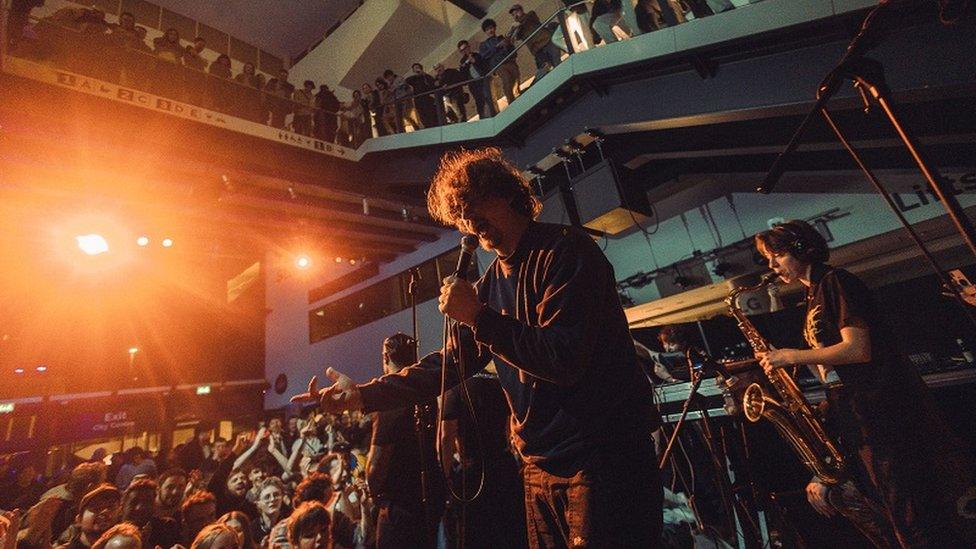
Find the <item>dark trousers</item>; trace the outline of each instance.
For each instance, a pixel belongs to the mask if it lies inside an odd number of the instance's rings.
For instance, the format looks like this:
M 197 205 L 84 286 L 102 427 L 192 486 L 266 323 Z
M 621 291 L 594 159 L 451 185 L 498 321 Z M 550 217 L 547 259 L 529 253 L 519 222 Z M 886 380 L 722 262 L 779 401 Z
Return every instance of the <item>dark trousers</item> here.
M 436 547 L 437 530 L 436 521 L 425 531 L 424 524 L 425 519 L 422 510 L 415 511 L 388 501 L 380 502 L 376 525 L 376 549 L 431 548 Z
M 828 393 L 828 423 L 839 438 L 849 461 L 852 480 L 867 498 L 879 504 L 883 517 L 885 536 L 896 547 L 972 547 L 972 527 L 959 520 L 956 510 L 956 497 L 971 480 L 971 469 L 950 450 L 933 451 L 930 445 L 938 443 L 925 433 L 925 426 L 910 427 L 907 421 L 898 441 L 885 433 L 892 430 L 881 425 L 879 419 L 869 414 L 871 407 L 853 398 L 842 389 L 830 389 Z M 871 520 L 859 525 L 856 518 L 841 510 L 864 533 L 878 528 L 870 514 L 864 515 Z M 964 486 L 957 486 L 962 479 Z
M 595 456 L 576 474 L 566 477 L 551 474 L 532 464 L 526 464 L 523 474 L 525 489 L 527 525 L 530 548 L 658 548 L 661 544 L 663 492 L 658 470 L 654 458 L 653 447 L 648 436 L 646 441 L 636 442 L 634 449 L 609 448 Z
M 496 113 L 494 102 L 491 95 L 490 78 L 485 78 L 470 84 L 469 89 L 475 102 L 477 111 L 482 119 L 493 117 Z

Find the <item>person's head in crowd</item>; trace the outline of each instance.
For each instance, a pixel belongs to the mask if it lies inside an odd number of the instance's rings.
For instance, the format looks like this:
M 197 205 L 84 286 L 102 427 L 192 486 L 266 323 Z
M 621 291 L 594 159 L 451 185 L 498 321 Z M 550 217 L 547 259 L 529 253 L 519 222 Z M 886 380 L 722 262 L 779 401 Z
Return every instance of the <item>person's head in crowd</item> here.
M 215 62 L 229 69 L 231 68 L 231 60 L 229 56 L 225 54 L 220 54 Z M 253 65 L 252 67 L 252 74 L 253 72 Z
M 218 524 L 224 524 L 230 527 L 237 533 L 240 546 L 243 549 L 249 549 L 253 545 L 250 538 L 251 526 L 251 520 L 248 515 L 240 511 L 231 511 L 220 517 L 217 521 Z
M 362 98 L 362 94 L 360 90 L 353 90 L 352 97 L 353 103 L 354 105 L 359 102 Z
M 128 522 L 123 522 L 112 527 L 107 530 L 91 545 L 91 549 L 142 549 L 142 534 L 137 526 Z
M 457 48 L 462 57 L 467 56 L 470 52 L 470 43 L 466 40 L 460 40 L 457 44 Z
M 767 259 L 769 268 L 776 272 L 785 283 L 795 282 L 806 275 L 808 268 L 812 265 L 825 263 L 829 260 L 830 252 L 828 244 L 822 235 L 810 224 L 801 220 L 791 220 L 775 224 L 771 229 L 758 233 L 755 237 L 756 249 Z
M 444 155 L 427 195 L 428 209 L 435 219 L 445 224 L 454 226 L 464 233 L 476 235 L 482 248 L 500 253 L 505 249 L 514 249 L 521 234 L 517 229 L 523 227 L 541 211 L 541 204 L 534 194 L 528 181 L 514 164 L 504 158 L 498 148 L 485 148 L 474 150 L 462 150 Z
M 179 509 L 189 478 L 187 473 L 182 469 L 176 468 L 172 468 L 163 472 L 158 479 L 158 483 L 157 506 L 161 509 L 172 511 Z
M 383 78 L 392 86 L 396 78 L 396 74 L 390 69 L 386 69 L 383 73 Z
M 200 530 L 193 540 L 190 549 L 241 549 L 240 539 L 234 529 L 227 524 L 215 523 L 206 526 Z
M 513 18 L 516 22 L 521 23 L 523 18 L 524 18 L 525 14 L 523 7 L 519 4 L 515 4 L 509 9 L 509 13 Z
M 198 426 L 196 430 L 196 436 L 198 444 L 202 447 L 209 446 L 211 441 L 211 427 L 203 425 L 205 426 Z
M 411 68 L 414 73 L 414 74 L 419 75 L 425 74 L 424 71 L 422 64 L 418 63 L 413 63 L 415 64 L 412 64 Z
M 89 546 L 111 527 L 119 522 L 120 516 L 122 494 L 115 486 L 108 484 L 100 484 L 89 491 L 81 498 L 76 519 L 82 542 Z
M 288 71 L 285 69 L 279 69 L 277 77 L 280 83 L 287 83 L 289 75 Z M 278 424 L 278 430 L 280 433 L 281 427 L 281 422 L 280 418 L 274 418 L 271 423 L 277 420 Z
M 399 332 L 384 340 L 382 356 L 384 373 L 395 373 L 400 371 L 401 369 L 414 363 L 416 359 L 416 351 L 417 347 L 416 342 L 413 338 L 405 334 Z
M 260 513 L 265 517 L 271 520 L 272 523 L 276 521 L 281 510 L 286 492 L 283 482 L 277 477 L 272 476 L 265 479 L 261 483 L 256 504 Z
M 299 416 L 289 416 L 288 421 L 287 427 L 289 433 L 299 433 Z M 312 81 L 306 80 L 306 85 Z M 314 83 L 312 83 L 312 88 L 314 88 Z
M 305 80 L 303 84 L 305 91 L 310 93 L 314 90 L 315 86 L 314 82 L 310 80 Z M 292 427 L 292 420 L 297 419 L 298 418 L 290 418 L 289 423 L 289 432 L 295 432 Z
M 154 515 L 156 510 L 157 482 L 146 478 L 132 481 L 123 493 L 122 502 L 122 520 L 141 526 L 146 525 Z
M 348 474 L 344 461 L 344 457 L 341 453 L 333 452 L 322 457 L 315 471 L 328 475 L 334 487 L 341 486 L 347 478 Z
M 199 54 L 203 52 L 206 48 L 206 40 L 199 36 L 194 39 L 194 45 L 193 47 L 196 53 Z
M 361 87 L 361 90 L 364 95 L 371 95 L 373 90 L 372 91 L 372 86 L 368 83 L 363 83 Z
M 246 62 L 243 66 L 243 74 L 249 75 L 250 76 L 255 74 L 255 66 L 254 64 L 250 62 Z M 219 57 L 218 60 L 219 62 Z
M 221 461 L 229 457 L 232 450 L 228 441 L 222 437 L 217 437 L 212 444 L 214 460 Z
M 123 29 L 130 31 L 135 31 L 135 16 L 130 12 L 126 11 L 119 14 L 119 26 Z
M 272 417 L 268 423 L 268 428 L 271 433 L 276 435 L 282 433 L 283 425 L 282 419 L 279 417 Z
M 322 503 L 315 501 L 306 501 L 296 508 L 288 520 L 288 540 L 293 549 L 331 549 L 332 544 L 330 532 L 331 518 L 329 512 Z
M 444 65 L 441 63 L 436 63 L 433 68 L 435 76 L 440 77 L 443 73 L 445 69 Z
M 183 531 L 185 539 L 190 540 L 195 540 L 199 532 L 207 525 L 216 520 L 216 499 L 214 495 L 207 491 L 197 491 L 187 497 L 183 503 L 181 508 Z
M 247 492 L 249 486 L 248 477 L 244 470 L 239 468 L 240 469 L 234 469 L 228 477 L 225 486 L 228 494 L 235 497 L 244 497 Z
M 68 493 L 71 494 L 73 499 L 80 499 L 93 488 L 106 480 L 107 468 L 103 462 L 86 462 L 75 467 L 70 474 L 66 482 L 65 488 Z
M 689 327 L 685 325 L 667 325 L 658 334 L 658 338 L 665 352 L 679 352 L 684 351 L 690 347 L 694 341 L 694 337 Z
M 310 472 L 307 476 L 295 489 L 293 497 L 293 503 L 296 507 L 303 502 L 316 501 L 323 503 L 330 501 L 334 493 L 330 476 L 321 472 Z
M 97 447 L 93 452 L 91 456 L 87 461 L 92 462 L 104 462 L 104 461 L 108 454 L 106 448 L 102 447 Z
M 265 473 L 264 469 L 261 465 L 256 463 L 250 466 L 247 470 L 247 479 L 252 486 L 258 486 L 265 477 Z
M 493 19 L 489 18 L 483 21 L 481 25 L 482 31 L 490 37 L 495 36 L 497 29 L 497 24 Z
M 139 38 L 140 40 L 145 41 L 148 31 L 146 27 L 142 26 L 136 26 L 135 29 L 136 34 Z
M 179 44 L 180 38 L 178 30 L 174 28 L 170 28 L 165 31 L 164 37 L 166 41 L 173 44 Z
M 377 78 L 374 83 L 376 87 L 377 90 L 384 91 L 389 89 L 389 87 L 386 81 L 381 78 Z

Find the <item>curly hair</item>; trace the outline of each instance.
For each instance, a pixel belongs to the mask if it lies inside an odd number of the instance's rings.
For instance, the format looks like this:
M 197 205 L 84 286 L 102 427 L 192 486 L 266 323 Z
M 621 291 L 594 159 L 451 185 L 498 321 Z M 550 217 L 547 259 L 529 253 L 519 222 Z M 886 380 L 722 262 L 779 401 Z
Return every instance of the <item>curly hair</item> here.
M 534 219 L 541 210 L 541 203 L 533 194 L 529 183 L 514 165 L 503 157 L 501 151 L 495 147 L 473 150 L 463 150 L 446 153 L 441 159 L 440 165 L 427 194 L 428 209 L 433 218 L 447 225 L 458 227 L 465 208 L 481 200 L 491 197 L 508 198 L 513 209 L 527 217 Z
M 308 476 L 296 487 L 293 499 L 296 506 L 306 501 L 318 501 L 324 503 L 330 500 L 333 494 L 333 490 L 330 477 L 324 473 L 316 472 L 310 472 Z

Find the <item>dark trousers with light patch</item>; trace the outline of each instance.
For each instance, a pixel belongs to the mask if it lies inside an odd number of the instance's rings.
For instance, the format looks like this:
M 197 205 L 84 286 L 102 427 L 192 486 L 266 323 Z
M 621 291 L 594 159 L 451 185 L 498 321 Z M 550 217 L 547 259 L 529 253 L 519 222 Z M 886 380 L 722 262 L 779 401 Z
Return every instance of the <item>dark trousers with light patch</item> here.
M 645 440 L 599 451 L 576 475 L 564 477 L 549 473 L 532 464 L 527 464 L 523 472 L 529 545 L 533 548 L 660 548 L 663 510 L 663 492 L 650 436 Z

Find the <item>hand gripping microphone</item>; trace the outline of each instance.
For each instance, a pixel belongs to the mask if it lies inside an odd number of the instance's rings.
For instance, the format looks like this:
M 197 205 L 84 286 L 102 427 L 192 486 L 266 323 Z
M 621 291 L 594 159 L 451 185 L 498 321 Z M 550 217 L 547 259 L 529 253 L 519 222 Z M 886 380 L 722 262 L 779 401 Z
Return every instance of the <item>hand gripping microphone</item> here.
M 466 234 L 462 236 L 460 243 L 460 252 L 454 276 L 460 279 L 467 280 L 467 274 L 470 267 L 474 252 L 478 245 L 478 239 L 474 235 Z

